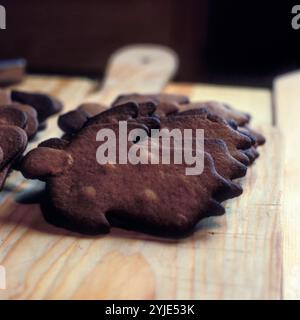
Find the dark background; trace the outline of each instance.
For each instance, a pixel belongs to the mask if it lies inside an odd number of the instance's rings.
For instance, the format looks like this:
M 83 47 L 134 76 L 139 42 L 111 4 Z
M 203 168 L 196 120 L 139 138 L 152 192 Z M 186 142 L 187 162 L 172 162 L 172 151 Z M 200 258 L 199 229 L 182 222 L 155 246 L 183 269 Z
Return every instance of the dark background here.
M 291 26 L 291 10 L 296 1 L 276 1 L 198 0 L 85 0 L 54 0 L 50 1 L 24 0 L 5 0 L 0 3 L 5 6 L 7 11 L 7 30 L 0 30 L 0 59 L 23 57 L 29 61 L 28 70 L 32 72 L 55 73 L 100 77 L 103 73 L 108 56 L 120 46 L 133 43 L 158 43 L 172 47 L 180 55 L 181 65 L 177 78 L 180 81 L 196 81 L 248 85 L 270 86 L 275 75 L 300 68 L 300 31 L 293 30 Z

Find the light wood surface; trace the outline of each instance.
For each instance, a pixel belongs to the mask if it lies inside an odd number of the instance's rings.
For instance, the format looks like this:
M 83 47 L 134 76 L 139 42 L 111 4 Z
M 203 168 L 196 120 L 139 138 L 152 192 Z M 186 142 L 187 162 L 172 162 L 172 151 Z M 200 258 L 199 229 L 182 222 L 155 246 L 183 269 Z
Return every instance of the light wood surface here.
M 166 92 L 181 92 L 197 100 L 220 99 L 226 102 L 234 102 L 236 107 L 251 112 L 254 124 L 267 136 L 268 142 L 260 151 L 261 156 L 241 182 L 244 188 L 243 196 L 226 202 L 227 214 L 221 217 L 210 218 L 200 223 L 198 230 L 190 237 L 179 240 L 160 239 L 139 233 L 113 229 L 111 234 L 105 236 L 87 237 L 51 226 L 43 220 L 38 204 L 34 203 L 33 193 L 44 186 L 39 182 L 25 180 L 17 173 L 13 173 L 8 180 L 5 190 L 1 192 L 0 221 L 0 264 L 6 268 L 7 278 L 7 290 L 0 290 L 0 299 L 112 299 L 116 298 L 129 299 L 258 299 L 280 299 L 282 286 L 282 263 L 283 259 L 282 246 L 281 218 L 282 168 L 280 155 L 282 150 L 281 137 L 277 129 L 271 127 L 271 96 L 269 91 L 263 90 L 201 85 L 177 84 L 167 86 Z M 95 86 L 93 82 L 87 79 L 36 76 L 30 77 L 19 87 L 23 89 L 44 91 L 53 94 L 63 100 L 68 111 L 87 98 Z M 49 128 L 39 135 L 39 140 L 60 135 L 54 117 L 49 124 Z
M 284 147 L 280 152 L 283 158 L 284 172 L 282 219 L 283 236 L 283 276 L 284 280 L 283 291 L 283 297 L 287 299 L 300 299 L 300 209 L 300 199 L 299 195 L 300 187 L 300 162 L 299 157 L 300 153 L 299 124 L 300 98 L 300 71 L 277 77 L 274 84 L 275 101 L 277 124 L 284 138 Z
M 292 247 L 286 245 L 285 234 L 294 220 L 288 220 L 282 229 L 281 223 L 282 213 L 283 167 L 281 159 L 282 139 L 278 129 L 271 126 L 272 120 L 271 94 L 268 90 L 232 87 L 184 84 L 170 84 L 163 91 L 187 94 L 193 100 L 221 100 L 253 114 L 253 125 L 258 128 L 266 135 L 268 142 L 261 150 L 261 157 L 249 170 L 246 178 L 241 180 L 245 191 L 241 197 L 226 202 L 227 215 L 207 219 L 201 222 L 193 235 L 181 240 L 161 239 L 135 232 L 115 229 L 107 236 L 87 237 L 54 227 L 46 223 L 41 214 L 36 195 L 43 187 L 42 183 L 23 179 L 19 173 L 13 172 L 0 195 L 0 264 L 6 268 L 6 290 L 0 290 L 0 299 L 191 299 L 280 299 L 285 285 L 282 273 L 284 257 L 292 253 Z M 126 91 L 155 92 L 164 87 L 177 68 L 176 56 L 157 47 L 145 52 L 142 48 L 133 47 L 129 58 L 124 51 L 118 52 L 110 62 L 107 75 L 100 93 L 96 83 L 88 79 L 78 78 L 31 76 L 18 87 L 22 89 L 43 91 L 57 96 L 65 103 L 65 111 L 72 109 L 85 100 L 109 103 L 115 95 Z M 30 144 L 29 149 L 33 147 L 41 140 L 62 134 L 56 124 L 57 118 L 53 117 L 48 124 L 48 129 L 40 133 L 37 140 Z M 297 258 L 285 260 L 283 273 L 287 274 L 287 268 L 297 262 Z M 138 73 L 142 61 L 145 73 Z

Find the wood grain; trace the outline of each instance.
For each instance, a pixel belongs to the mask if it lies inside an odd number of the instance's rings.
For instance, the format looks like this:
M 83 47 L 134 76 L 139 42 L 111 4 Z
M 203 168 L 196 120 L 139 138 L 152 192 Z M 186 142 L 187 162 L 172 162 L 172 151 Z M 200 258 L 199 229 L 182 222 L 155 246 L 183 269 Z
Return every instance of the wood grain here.
M 282 164 L 280 158 L 281 145 L 281 137 L 277 129 L 269 127 L 271 114 L 270 92 L 252 89 L 246 93 L 238 88 L 223 88 L 184 84 L 167 86 L 166 91 L 190 94 L 193 99 L 209 99 L 202 92 L 210 92 L 212 98 L 224 97 L 225 102 L 234 102 L 237 107 L 250 112 L 255 116 L 260 114 L 261 120 L 257 121 L 257 125 L 262 124 L 261 129 L 268 139 L 268 143 L 261 150 L 261 156 L 241 182 L 244 188 L 244 194 L 239 198 L 226 202 L 227 214 L 223 216 L 204 220 L 192 236 L 179 240 L 161 239 L 131 231 L 115 229 L 108 236 L 87 237 L 51 226 L 44 221 L 33 193 L 42 189 L 43 183 L 25 180 L 16 172 L 10 177 L 5 189 L 1 194 L 0 219 L 0 264 L 5 266 L 7 274 L 7 290 L 0 290 L 0 299 L 161 299 L 280 299 L 282 284 L 282 235 L 280 221 L 281 199 L 282 188 L 281 177 Z M 21 87 L 28 90 L 39 89 L 54 94 L 65 102 L 68 110 L 87 98 L 95 84 L 86 79 L 29 77 Z M 60 134 L 53 118 L 48 129 L 40 135 L 39 139 Z M 250 110 L 249 96 L 253 102 Z M 261 112 L 266 118 L 262 119 Z
M 284 279 L 283 296 L 286 299 L 300 299 L 300 217 L 299 213 L 300 203 L 299 193 L 300 187 L 300 173 L 299 152 L 300 148 L 299 131 L 299 109 L 300 93 L 299 89 L 300 85 L 300 71 L 277 77 L 274 84 L 275 96 L 275 104 L 277 115 L 277 124 L 284 138 L 284 149 L 280 152 L 283 154 L 284 172 L 283 204 L 282 215 L 282 222 L 284 234 L 284 247 L 283 274 Z

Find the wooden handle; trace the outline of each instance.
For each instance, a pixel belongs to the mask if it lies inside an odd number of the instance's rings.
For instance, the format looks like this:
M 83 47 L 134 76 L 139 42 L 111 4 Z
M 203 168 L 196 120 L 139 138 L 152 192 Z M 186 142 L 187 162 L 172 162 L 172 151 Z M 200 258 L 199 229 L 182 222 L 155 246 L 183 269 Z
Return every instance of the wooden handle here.
M 178 67 L 178 58 L 175 52 L 166 47 L 155 45 L 131 45 L 118 50 L 110 57 L 102 88 L 100 92 L 96 92 L 87 97 L 87 101 L 92 102 L 98 102 L 106 104 L 110 104 L 115 97 L 122 93 L 130 93 L 134 92 L 145 93 L 155 93 L 160 92 L 174 75 Z

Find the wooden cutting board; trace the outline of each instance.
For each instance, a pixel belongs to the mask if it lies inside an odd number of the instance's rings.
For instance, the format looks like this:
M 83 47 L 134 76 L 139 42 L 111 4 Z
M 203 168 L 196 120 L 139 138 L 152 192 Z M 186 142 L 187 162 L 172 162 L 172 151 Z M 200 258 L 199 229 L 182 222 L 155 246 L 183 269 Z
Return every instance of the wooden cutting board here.
M 186 94 L 193 100 L 203 100 L 214 99 L 224 101 L 253 115 L 253 126 L 265 134 L 268 143 L 260 149 L 261 157 L 249 170 L 246 177 L 241 180 L 244 190 L 243 196 L 226 202 L 226 215 L 218 217 L 209 218 L 201 222 L 193 235 L 181 240 L 163 239 L 131 231 L 115 229 L 106 236 L 88 237 L 54 227 L 44 221 L 33 193 L 43 185 L 39 182 L 25 180 L 19 173 L 13 173 L 7 182 L 5 189 L 1 194 L 0 219 L 0 264 L 6 268 L 6 290 L 0 290 L 0 299 L 268 299 L 295 298 L 296 294 L 290 290 L 288 295 L 284 289 L 285 279 L 282 274 L 290 274 L 284 267 L 287 256 L 293 255 L 290 245 L 286 250 L 285 238 L 294 220 L 282 223 L 284 203 L 281 196 L 284 189 L 283 172 L 282 135 L 276 126 L 272 126 L 274 119 L 274 109 L 270 91 L 254 88 L 183 84 L 170 84 L 165 87 L 163 91 Z M 18 87 L 22 89 L 43 91 L 55 95 L 65 103 L 65 111 L 73 108 L 79 103 L 90 99 L 95 86 L 93 81 L 82 78 L 52 77 L 43 76 L 30 76 Z M 48 129 L 39 135 L 39 141 L 59 134 L 55 117 L 50 120 Z M 295 273 L 293 279 L 299 282 L 299 274 Z M 35 140 L 30 147 L 37 145 Z M 169 71 L 171 76 L 173 66 Z

